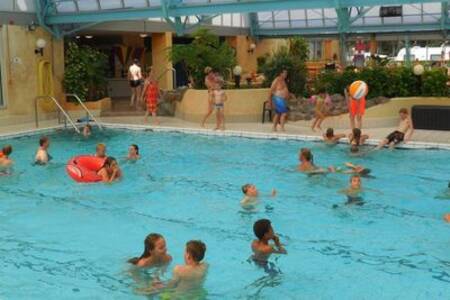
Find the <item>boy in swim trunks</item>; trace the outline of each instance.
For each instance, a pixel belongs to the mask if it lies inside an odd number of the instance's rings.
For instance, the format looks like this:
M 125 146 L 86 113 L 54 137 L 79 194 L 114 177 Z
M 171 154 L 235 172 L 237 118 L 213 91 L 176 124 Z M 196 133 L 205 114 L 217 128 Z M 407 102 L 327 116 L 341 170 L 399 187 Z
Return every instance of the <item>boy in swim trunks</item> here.
M 268 260 L 271 254 L 287 254 L 286 249 L 282 245 L 278 237 L 275 233 L 271 225 L 271 221 L 267 219 L 260 219 L 254 223 L 253 229 L 254 233 L 257 238 L 251 242 L 251 246 L 253 253 L 252 259 L 257 262 L 262 263 L 266 263 Z M 270 241 L 273 241 L 273 245 L 269 244 Z
M 383 140 L 379 144 L 376 149 L 380 149 L 387 145 L 392 149 L 398 144 L 402 142 L 406 143 L 411 137 L 414 131 L 412 120 L 406 108 L 401 108 L 399 111 L 400 121 L 397 130 L 391 133 Z
M 362 118 L 365 112 L 366 101 L 365 97 L 360 98 L 362 99 L 357 100 L 351 97 L 349 93 L 349 86 L 346 86 L 348 87 L 344 90 L 345 98 L 347 99 L 349 114 L 351 129 L 357 128 L 361 129 L 362 127 Z M 356 119 L 356 125 L 355 122 L 355 117 Z
M 214 85 L 212 90 L 209 95 L 210 95 L 210 102 L 213 103 L 213 106 L 216 112 L 216 126 L 215 130 L 219 129 L 223 130 L 225 129 L 224 120 L 224 102 L 227 101 L 227 96 L 224 91 L 221 87 L 223 82 L 219 81 L 214 84 Z
M 279 122 L 282 131 L 286 131 L 284 127 L 287 117 L 288 109 L 286 102 L 290 96 L 286 81 L 288 73 L 285 68 L 273 81 L 270 89 L 268 103 L 270 103 L 272 108 L 275 112 L 275 115 L 273 119 L 273 131 L 277 131 L 277 127 Z
M 241 206 L 245 209 L 250 209 L 255 207 L 259 202 L 259 192 L 254 184 L 244 184 L 246 185 L 242 186 L 242 191 L 245 196 L 244 197 L 240 202 Z M 272 189 L 271 197 L 275 197 L 276 195 L 276 190 Z

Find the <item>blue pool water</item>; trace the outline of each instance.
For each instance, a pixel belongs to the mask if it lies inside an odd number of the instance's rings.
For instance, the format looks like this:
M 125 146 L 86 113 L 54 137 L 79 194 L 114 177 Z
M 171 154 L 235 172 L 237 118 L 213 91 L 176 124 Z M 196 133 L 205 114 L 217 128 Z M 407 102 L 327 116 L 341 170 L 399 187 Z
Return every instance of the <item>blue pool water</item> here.
M 446 188 L 450 172 L 450 152 L 434 150 L 411 150 L 385 151 L 363 158 L 348 158 L 345 146 L 328 147 L 321 144 L 295 141 L 264 140 L 113 130 L 86 139 L 63 132 L 51 134 L 51 153 L 54 159 L 48 167 L 33 167 L 31 162 L 39 136 L 22 137 L 0 142 L 13 144 L 16 164 L 13 176 L 0 176 L 0 299 L 147 299 L 135 291 L 149 282 L 132 277 L 126 259 L 142 254 L 144 237 L 151 232 L 159 232 L 166 237 L 169 253 L 175 258 L 169 269 L 183 261 L 184 243 L 190 239 L 202 239 L 207 245 L 206 261 L 211 266 L 203 289 L 209 299 L 447 299 L 450 291 L 450 225 L 442 222 L 442 215 L 450 210 L 450 194 Z M 122 163 L 123 181 L 110 185 L 84 185 L 74 183 L 64 172 L 65 163 L 73 155 L 93 152 L 97 141 L 106 143 L 110 155 L 120 158 L 126 155 L 128 144 L 135 143 L 140 146 L 143 159 L 134 164 Z M 317 165 L 334 165 L 347 161 L 362 163 L 373 170 L 374 179 L 363 179 L 363 186 L 370 189 L 364 195 L 366 206 L 332 209 L 331 205 L 344 203 L 347 199 L 337 192 L 348 185 L 348 176 L 335 174 L 324 177 L 308 177 L 296 171 L 298 150 L 302 147 L 312 147 Z M 267 273 L 248 261 L 253 234 L 252 225 L 258 218 L 270 218 L 289 255 L 272 257 L 271 261 L 278 272 Z M 269 193 L 273 187 L 279 191 L 275 199 L 264 199 L 256 212 L 245 212 L 238 206 L 242 196 L 241 185 L 249 182 L 256 184 L 263 193 Z M 163 279 L 171 278 L 170 270 Z

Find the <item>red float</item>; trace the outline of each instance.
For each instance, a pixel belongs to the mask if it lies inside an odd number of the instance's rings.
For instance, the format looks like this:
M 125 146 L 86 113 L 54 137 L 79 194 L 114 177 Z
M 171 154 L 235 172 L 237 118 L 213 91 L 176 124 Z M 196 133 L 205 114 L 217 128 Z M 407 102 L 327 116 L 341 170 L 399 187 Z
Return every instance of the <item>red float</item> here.
M 77 182 L 86 183 L 98 182 L 102 180 L 102 177 L 97 174 L 97 173 L 103 166 L 105 158 L 99 158 L 95 156 L 89 155 L 82 155 L 71 158 L 66 165 L 66 170 L 68 174 L 71 178 Z

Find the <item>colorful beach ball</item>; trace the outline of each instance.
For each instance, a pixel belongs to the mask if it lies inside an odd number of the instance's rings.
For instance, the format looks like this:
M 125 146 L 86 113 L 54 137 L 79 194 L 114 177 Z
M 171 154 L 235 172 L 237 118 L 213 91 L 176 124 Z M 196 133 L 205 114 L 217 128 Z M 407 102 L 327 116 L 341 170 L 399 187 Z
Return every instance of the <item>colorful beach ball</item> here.
M 368 85 L 363 81 L 362 81 L 359 80 L 352 83 L 349 88 L 349 93 L 352 98 L 358 100 L 364 97 L 368 94 Z

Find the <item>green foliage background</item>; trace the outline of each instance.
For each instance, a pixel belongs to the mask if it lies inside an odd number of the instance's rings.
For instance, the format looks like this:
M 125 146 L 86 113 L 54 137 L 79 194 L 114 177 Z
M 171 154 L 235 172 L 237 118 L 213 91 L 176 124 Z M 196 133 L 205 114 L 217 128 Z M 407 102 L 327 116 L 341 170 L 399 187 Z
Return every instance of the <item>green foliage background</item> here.
M 108 59 L 105 54 L 97 50 L 87 46 L 81 46 L 71 41 L 67 46 L 65 56 L 65 71 L 63 83 L 64 87 L 66 93 L 73 93 L 78 95 L 82 101 L 91 100 L 95 100 L 105 96 L 106 92 Z
M 211 67 L 225 77 L 231 74 L 225 73 L 235 66 L 236 62 L 234 50 L 227 42 L 221 42 L 218 36 L 211 34 L 209 30 L 204 28 L 200 28 L 191 35 L 194 39 L 191 44 L 181 45 L 175 45 L 169 49 L 169 56 L 173 63 L 182 63 L 189 76 L 192 76 L 195 88 L 205 88 L 204 83 L 204 71 L 207 66 Z

